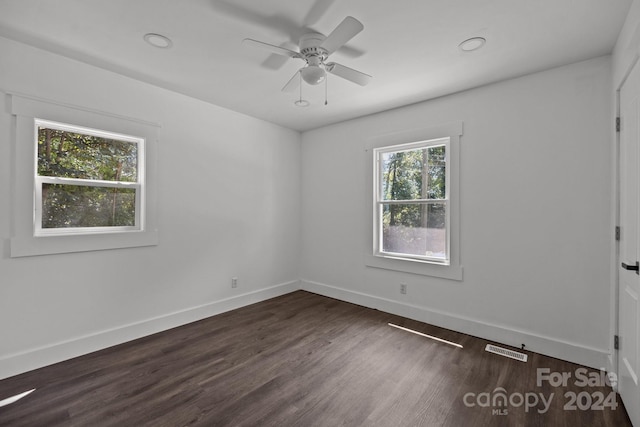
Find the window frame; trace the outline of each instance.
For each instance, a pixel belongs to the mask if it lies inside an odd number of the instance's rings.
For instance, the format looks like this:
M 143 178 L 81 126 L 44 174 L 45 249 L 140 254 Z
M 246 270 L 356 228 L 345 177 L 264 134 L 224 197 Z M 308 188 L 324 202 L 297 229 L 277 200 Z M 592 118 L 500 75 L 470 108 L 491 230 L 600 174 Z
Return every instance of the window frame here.
M 404 130 L 372 137 L 365 142 L 366 164 L 366 184 L 367 192 L 366 213 L 368 228 L 364 257 L 364 262 L 367 267 L 382 269 L 459 281 L 463 281 L 463 268 L 461 263 L 460 230 L 460 144 L 463 133 L 463 121 L 457 121 L 420 128 Z M 387 148 L 393 151 L 393 147 L 445 139 L 449 137 L 449 144 L 447 156 L 447 164 L 448 184 L 446 190 L 449 203 L 448 220 L 448 240 L 449 262 L 445 263 L 377 251 L 379 237 L 376 204 L 379 178 L 377 174 L 376 153 L 383 149 Z
M 24 94 L 7 93 L 13 124 L 13 155 L 11 204 L 12 208 L 12 236 L 10 242 L 10 257 L 18 257 L 148 246 L 158 245 L 157 212 L 157 144 L 159 125 L 152 122 L 32 97 Z M 143 178 L 141 192 L 135 195 L 140 198 L 139 220 L 135 228 L 109 227 L 99 230 L 95 226 L 77 230 L 65 229 L 53 229 L 43 232 L 37 228 L 37 206 L 41 196 L 36 189 L 38 184 L 37 121 L 68 124 L 72 127 L 97 131 L 104 129 L 108 134 L 122 136 L 133 136 L 143 141 L 143 156 L 138 153 L 138 174 Z M 59 180 L 76 180 L 72 178 L 55 178 Z
M 144 228 L 144 208 L 145 172 L 144 168 L 145 150 L 145 142 L 144 138 L 70 124 L 35 118 L 34 123 L 35 148 L 34 189 L 35 196 L 34 205 L 34 236 L 49 236 L 73 234 L 88 234 L 138 231 Z M 64 131 L 136 144 L 136 182 L 57 177 L 39 174 L 38 137 L 40 127 Z M 42 193 L 43 184 L 72 185 L 89 187 L 134 189 L 136 193 L 135 202 L 135 226 L 84 227 L 70 227 L 42 228 Z
M 446 265 L 450 264 L 450 192 L 451 171 L 449 166 L 450 146 L 450 136 L 438 138 L 375 148 L 373 149 L 374 163 L 374 249 L 375 255 L 379 256 L 413 260 Z M 382 210 L 384 204 L 414 204 L 418 205 L 445 204 L 445 255 L 444 259 L 436 257 L 422 256 L 399 252 L 388 252 L 383 250 L 382 221 Z M 445 146 L 445 195 L 443 199 L 423 199 L 389 200 L 383 199 L 381 188 L 383 178 L 382 159 L 383 154 L 412 151 L 424 148 L 437 147 Z

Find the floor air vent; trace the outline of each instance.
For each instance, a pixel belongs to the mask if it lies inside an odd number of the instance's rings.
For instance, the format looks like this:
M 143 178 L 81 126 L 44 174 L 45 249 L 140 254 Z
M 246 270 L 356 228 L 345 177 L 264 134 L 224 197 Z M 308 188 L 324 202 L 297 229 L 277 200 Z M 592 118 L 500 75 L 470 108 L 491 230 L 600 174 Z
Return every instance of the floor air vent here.
M 496 346 L 495 345 L 487 344 L 485 351 L 497 354 L 514 359 L 524 362 L 527 362 L 528 355 L 514 351 Z

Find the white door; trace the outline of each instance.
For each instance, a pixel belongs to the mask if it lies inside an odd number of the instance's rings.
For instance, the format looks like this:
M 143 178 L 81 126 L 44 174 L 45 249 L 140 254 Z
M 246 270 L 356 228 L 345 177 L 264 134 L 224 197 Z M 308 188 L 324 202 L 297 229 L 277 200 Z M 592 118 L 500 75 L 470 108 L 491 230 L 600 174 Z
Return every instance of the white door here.
M 640 387 L 639 383 L 640 367 L 639 349 L 640 341 L 640 307 L 639 303 L 640 289 L 640 277 L 638 269 L 640 238 L 639 192 L 640 188 L 639 178 L 640 160 L 640 65 L 636 65 L 620 90 L 620 115 L 621 119 L 620 140 L 620 245 L 618 301 L 619 311 L 619 321 L 618 381 L 619 391 L 625 406 L 634 425 L 640 427 Z

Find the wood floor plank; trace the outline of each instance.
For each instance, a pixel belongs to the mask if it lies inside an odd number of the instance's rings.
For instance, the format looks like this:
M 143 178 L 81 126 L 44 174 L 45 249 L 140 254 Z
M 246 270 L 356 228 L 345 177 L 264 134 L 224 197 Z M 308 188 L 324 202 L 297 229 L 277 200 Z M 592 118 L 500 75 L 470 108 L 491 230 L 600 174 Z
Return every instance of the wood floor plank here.
M 0 381 L 0 400 L 36 387 L 32 395 L 0 409 L 0 425 L 14 426 L 331 426 L 590 426 L 616 427 L 631 426 L 618 395 L 616 408 L 566 410 L 566 393 L 609 394 L 611 389 L 604 386 L 577 387 L 571 382 L 565 388 L 536 383 L 537 368 L 574 373 L 580 366 L 531 353 L 527 364 L 483 351 L 487 341 L 431 325 L 305 292 L 299 291 L 164 332 Z M 502 390 L 509 396 L 538 394 L 551 400 L 548 409 L 541 401 L 530 407 L 507 402 L 506 406 L 482 404 L 481 394 L 493 399 Z M 389 326 L 389 322 L 463 345 L 457 347 Z

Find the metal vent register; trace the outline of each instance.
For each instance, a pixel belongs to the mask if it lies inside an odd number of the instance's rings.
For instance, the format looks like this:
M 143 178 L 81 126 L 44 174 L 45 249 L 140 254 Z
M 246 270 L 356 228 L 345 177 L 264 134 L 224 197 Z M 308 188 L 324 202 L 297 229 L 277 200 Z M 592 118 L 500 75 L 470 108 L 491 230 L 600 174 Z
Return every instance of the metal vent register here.
M 526 354 L 514 351 L 493 345 L 487 344 L 485 351 L 497 354 L 514 359 L 524 362 L 527 362 L 528 357 Z

